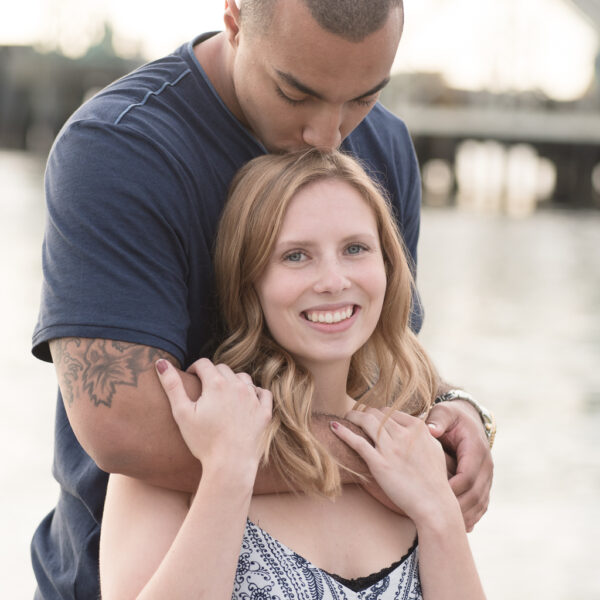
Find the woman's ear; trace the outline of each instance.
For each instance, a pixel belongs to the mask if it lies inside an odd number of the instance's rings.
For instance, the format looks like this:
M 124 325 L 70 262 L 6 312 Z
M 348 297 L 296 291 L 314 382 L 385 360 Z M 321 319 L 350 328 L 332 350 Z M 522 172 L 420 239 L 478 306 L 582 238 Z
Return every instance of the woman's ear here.
M 240 29 L 240 9 L 239 5 L 241 0 L 225 0 L 224 22 L 226 34 L 229 41 L 233 46 L 237 46 Z

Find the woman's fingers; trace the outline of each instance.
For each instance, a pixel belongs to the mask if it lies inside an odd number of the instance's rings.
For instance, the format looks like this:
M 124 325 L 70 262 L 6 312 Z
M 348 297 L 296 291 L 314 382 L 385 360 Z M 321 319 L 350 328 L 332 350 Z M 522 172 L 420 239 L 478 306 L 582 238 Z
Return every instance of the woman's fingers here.
M 196 374 L 201 380 L 204 373 L 205 377 L 209 372 L 214 372 L 216 368 L 214 364 L 210 360 L 206 358 L 202 358 L 197 360 L 193 363 L 187 368 L 186 372 Z
M 272 394 L 269 390 L 257 387 L 256 389 L 256 393 L 259 403 L 264 409 L 266 414 L 268 414 L 269 418 L 272 416 L 273 401 Z
M 336 421 L 332 421 L 330 424 L 332 431 L 361 457 L 370 468 L 372 460 L 377 457 L 377 452 L 373 446 L 364 438 L 356 434 L 342 424 Z
M 247 384 L 253 385 L 253 383 L 252 379 L 250 375 L 244 372 L 240 372 L 235 374 L 237 378 Z
M 347 413 L 345 417 L 347 420 L 361 428 L 371 439 L 375 445 L 379 445 L 385 442 L 389 436 L 389 432 L 382 425 L 386 416 L 381 411 L 377 409 L 368 408 L 363 411 L 358 411 L 352 410 Z
M 159 359 L 156 363 L 156 370 L 161 384 L 170 402 L 173 414 L 176 419 L 179 414 L 186 410 L 191 401 L 186 392 L 179 374 L 175 368 L 166 359 Z
M 218 385 L 221 380 L 228 381 L 233 383 L 242 382 L 254 393 L 256 389 L 250 375 L 244 372 L 234 373 L 229 366 L 221 363 L 215 365 L 208 358 L 200 358 L 187 368 L 187 372 L 197 375 L 203 382 L 203 387 L 212 383 Z
M 235 382 L 239 381 L 238 375 L 232 371 L 230 367 L 224 364 L 220 363 L 215 365 L 216 370 L 224 379 L 228 381 Z

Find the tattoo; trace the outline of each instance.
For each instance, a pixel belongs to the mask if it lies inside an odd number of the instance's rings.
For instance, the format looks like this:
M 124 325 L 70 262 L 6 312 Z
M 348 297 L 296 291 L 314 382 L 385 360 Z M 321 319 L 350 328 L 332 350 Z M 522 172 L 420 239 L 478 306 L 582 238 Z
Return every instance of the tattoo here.
M 71 406 L 76 396 L 74 391 L 75 387 L 96 406 L 102 405 L 110 407 L 119 386 L 136 386 L 141 374 L 153 368 L 155 361 L 162 357 L 170 360 L 176 364 L 172 356 L 166 352 L 147 346 L 111 340 L 98 339 L 62 338 L 52 342 L 52 354 L 59 377 L 61 391 L 66 402 Z
M 61 338 L 54 341 L 52 345 L 52 356 L 58 373 L 60 373 L 60 386 L 63 398 L 71 406 L 73 402 L 73 386 L 83 368 L 82 362 L 76 359 L 70 352 L 67 347 L 69 344 L 73 344 L 78 349 L 81 345 L 81 338 Z

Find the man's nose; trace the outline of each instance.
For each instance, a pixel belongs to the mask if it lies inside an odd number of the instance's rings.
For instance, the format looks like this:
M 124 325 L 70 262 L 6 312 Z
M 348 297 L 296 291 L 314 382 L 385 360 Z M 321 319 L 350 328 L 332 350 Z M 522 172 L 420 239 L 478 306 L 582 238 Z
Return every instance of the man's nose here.
M 343 107 L 322 107 L 315 113 L 311 117 L 304 126 L 302 134 L 304 143 L 309 146 L 328 151 L 333 150 L 339 147 L 342 141 L 341 131 Z
M 350 287 L 350 282 L 338 260 L 329 260 L 323 262 L 320 266 L 314 286 L 316 293 L 323 293 L 338 294 Z

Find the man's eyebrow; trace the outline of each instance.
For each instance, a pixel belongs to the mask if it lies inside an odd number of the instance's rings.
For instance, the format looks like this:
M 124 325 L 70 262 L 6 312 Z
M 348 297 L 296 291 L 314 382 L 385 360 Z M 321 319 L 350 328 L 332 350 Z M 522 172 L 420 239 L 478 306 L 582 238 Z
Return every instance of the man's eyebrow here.
M 291 74 L 276 69 L 275 71 L 280 79 L 284 80 L 287 84 L 295 88 L 302 93 L 309 95 L 321 100 L 324 99 L 323 95 L 304 84 Z M 378 84 L 366 92 L 352 99 L 353 100 L 358 100 L 372 95 L 378 92 L 388 84 L 391 78 L 388 76 Z
M 354 100 L 358 100 L 375 94 L 384 88 L 390 81 L 390 76 L 388 76 L 378 84 L 371 89 L 365 93 L 353 99 Z

